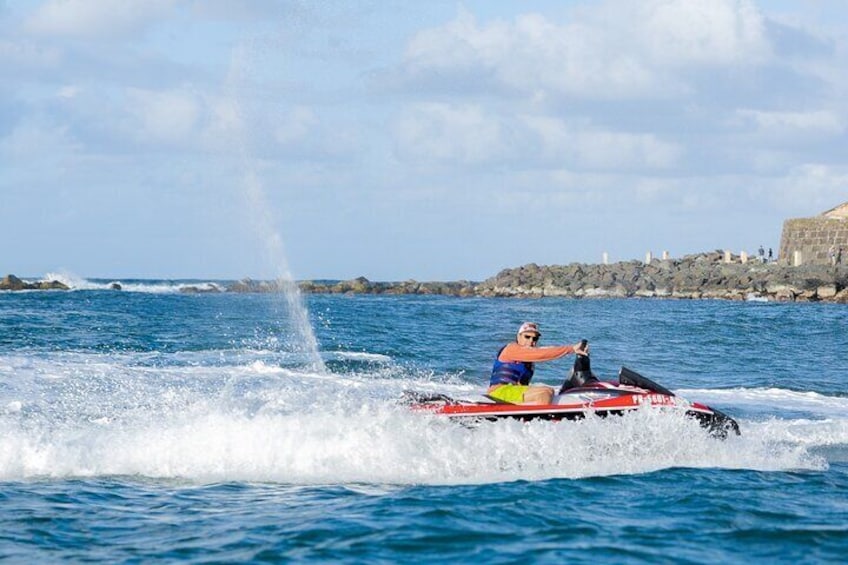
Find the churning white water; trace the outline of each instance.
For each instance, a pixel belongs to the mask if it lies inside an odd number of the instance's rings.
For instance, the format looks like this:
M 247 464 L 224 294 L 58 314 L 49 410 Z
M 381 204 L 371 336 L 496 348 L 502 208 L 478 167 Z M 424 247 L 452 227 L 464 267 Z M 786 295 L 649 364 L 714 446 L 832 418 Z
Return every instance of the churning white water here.
M 504 421 L 469 426 L 413 411 L 396 401 L 404 388 L 441 391 L 459 397 L 480 392 L 475 387 L 446 377 L 436 378 L 387 363 L 366 371 L 335 374 L 284 368 L 258 357 L 223 361 L 211 353 L 164 364 L 147 362 L 145 354 L 82 354 L 60 353 L 37 358 L 5 356 L 0 363 L 0 376 L 15 374 L 14 384 L 1 393 L 0 422 L 5 431 L 0 442 L 0 480 L 133 475 L 200 482 L 263 481 L 296 484 L 468 484 L 641 473 L 674 467 L 782 470 L 827 468 L 827 463 L 815 450 L 848 443 L 848 420 L 812 421 L 801 418 L 754 422 L 740 418 L 743 435 L 720 441 L 708 435 L 694 420 L 650 409 L 620 417 L 556 423 Z M 776 391 L 747 390 L 766 404 Z M 845 400 L 822 396 L 814 402 L 845 405 Z

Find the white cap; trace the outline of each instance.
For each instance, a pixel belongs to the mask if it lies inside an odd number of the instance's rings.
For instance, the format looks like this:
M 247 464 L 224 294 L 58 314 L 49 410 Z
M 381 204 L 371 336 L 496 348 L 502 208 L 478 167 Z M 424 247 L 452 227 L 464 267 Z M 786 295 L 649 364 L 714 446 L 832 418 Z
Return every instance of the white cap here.
M 541 332 L 540 332 L 536 323 L 532 322 L 524 322 L 520 327 L 516 335 L 521 335 L 521 334 L 530 332 L 535 333 L 541 337 Z

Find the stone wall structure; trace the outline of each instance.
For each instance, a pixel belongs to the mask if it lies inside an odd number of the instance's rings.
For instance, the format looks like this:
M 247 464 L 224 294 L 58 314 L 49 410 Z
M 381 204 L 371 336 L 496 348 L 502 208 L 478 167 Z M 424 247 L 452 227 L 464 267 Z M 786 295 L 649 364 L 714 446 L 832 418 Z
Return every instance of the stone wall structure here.
M 833 246 L 837 251 L 842 248 L 841 260 L 842 264 L 848 263 L 848 201 L 813 218 L 788 219 L 784 222 L 779 252 L 779 260 L 782 264 L 789 265 L 807 264 L 814 265 L 831 265 L 830 251 Z

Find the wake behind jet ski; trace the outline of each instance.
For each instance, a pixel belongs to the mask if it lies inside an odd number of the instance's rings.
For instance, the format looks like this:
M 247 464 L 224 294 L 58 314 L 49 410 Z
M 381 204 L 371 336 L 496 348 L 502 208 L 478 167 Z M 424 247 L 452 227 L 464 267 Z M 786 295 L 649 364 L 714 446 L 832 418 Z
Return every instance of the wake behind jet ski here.
M 549 404 L 535 405 L 505 403 L 484 395 L 478 400 L 457 400 L 441 394 L 432 395 L 406 391 L 403 400 L 416 410 L 444 416 L 462 421 L 497 420 L 506 418 L 526 421 L 538 419 L 547 420 L 570 420 L 583 418 L 591 414 L 599 416 L 622 415 L 631 411 L 645 408 L 676 410 L 696 420 L 713 435 L 723 439 L 731 432 L 740 435 L 738 423 L 732 418 L 721 411 L 700 403 L 688 401 L 676 395 L 668 389 L 625 367 L 619 371 L 618 381 L 602 381 L 592 372 L 588 355 L 578 355 L 571 371 Z

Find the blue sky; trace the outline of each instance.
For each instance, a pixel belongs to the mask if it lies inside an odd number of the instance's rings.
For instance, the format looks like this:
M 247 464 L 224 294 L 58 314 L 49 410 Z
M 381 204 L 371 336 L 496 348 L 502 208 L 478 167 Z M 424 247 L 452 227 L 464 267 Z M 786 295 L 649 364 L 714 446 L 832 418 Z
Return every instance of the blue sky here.
M 37 277 L 60 271 L 86 277 L 215 278 L 269 278 L 288 272 L 298 279 L 367 277 L 372 280 L 482 280 L 504 268 L 530 263 L 559 264 L 636 259 L 667 250 L 674 256 L 722 248 L 754 252 L 759 245 L 778 247 L 783 219 L 815 215 L 848 200 L 848 14 L 842 1 L 655 0 L 619 1 L 316 2 L 211 0 L 64 0 L 0 2 L 0 224 L 0 272 Z

